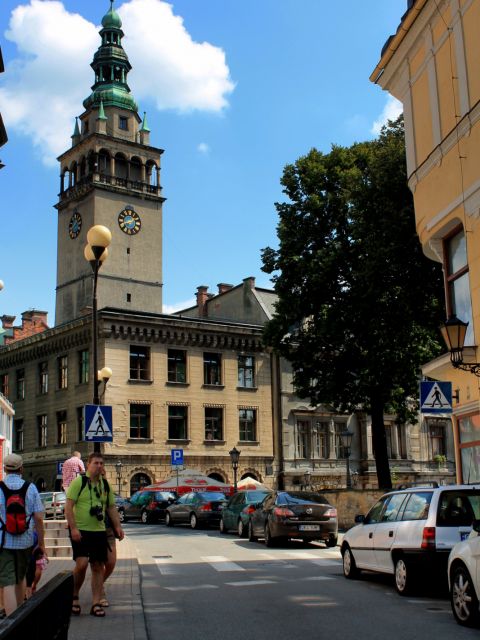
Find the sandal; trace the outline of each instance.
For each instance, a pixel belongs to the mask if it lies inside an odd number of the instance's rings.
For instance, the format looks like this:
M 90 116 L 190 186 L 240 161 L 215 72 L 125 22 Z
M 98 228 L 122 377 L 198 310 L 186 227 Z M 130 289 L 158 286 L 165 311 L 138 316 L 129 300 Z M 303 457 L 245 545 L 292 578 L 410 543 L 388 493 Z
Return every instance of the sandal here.
M 71 613 L 72 615 L 76 615 L 76 616 L 80 615 L 81 611 L 81 607 L 79 603 L 79 599 L 78 597 L 74 597 L 72 602 Z
M 105 617 L 105 612 L 101 604 L 97 603 L 92 606 L 92 607 L 89 614 L 95 617 Z
M 109 603 L 105 596 L 99 602 L 98 604 L 102 607 L 104 608 L 108 608 L 109 607 Z

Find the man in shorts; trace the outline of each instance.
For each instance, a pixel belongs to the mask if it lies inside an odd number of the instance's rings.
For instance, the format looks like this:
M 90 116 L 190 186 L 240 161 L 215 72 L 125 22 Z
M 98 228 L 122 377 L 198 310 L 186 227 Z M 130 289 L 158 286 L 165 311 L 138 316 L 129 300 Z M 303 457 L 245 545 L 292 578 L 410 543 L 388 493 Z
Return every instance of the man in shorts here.
M 38 546 L 43 552 L 45 556 L 43 513 L 44 509 L 35 485 L 30 483 L 25 496 L 25 510 L 28 526 L 27 530 L 23 534 L 12 535 L 4 530 L 0 531 L 0 587 L 3 587 L 5 613 L 9 615 L 24 602 L 26 585 L 26 575 L 33 549 L 33 531 L 35 526 L 38 537 Z M 8 454 L 3 461 L 6 474 L 4 482 L 7 487 L 12 490 L 19 490 L 24 484 L 23 475 L 23 462 L 22 457 L 16 454 Z M 0 489 L 0 518 L 2 523 L 6 523 L 6 503 L 4 491 Z
M 93 452 L 88 456 L 86 476 L 79 476 L 72 481 L 68 489 L 65 511 L 69 528 L 75 566 L 73 573 L 74 579 L 74 590 L 72 608 L 72 615 L 79 615 L 81 611 L 79 600 L 79 593 L 85 579 L 86 572 L 89 562 L 91 569 L 92 606 L 89 614 L 97 617 L 105 617 L 105 611 L 100 603 L 103 594 L 104 568 L 108 555 L 108 547 L 105 524 L 105 515 L 108 514 L 115 535 L 120 541 L 124 537 L 114 499 L 114 495 L 102 477 L 104 465 L 102 453 Z

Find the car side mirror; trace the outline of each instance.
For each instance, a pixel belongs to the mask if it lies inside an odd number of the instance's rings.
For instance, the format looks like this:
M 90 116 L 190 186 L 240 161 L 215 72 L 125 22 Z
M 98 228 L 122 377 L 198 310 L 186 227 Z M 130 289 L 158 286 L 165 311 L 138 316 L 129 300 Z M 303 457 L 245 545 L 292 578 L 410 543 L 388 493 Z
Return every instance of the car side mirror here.
M 480 533 L 480 520 L 476 519 L 473 522 L 472 527 L 475 532 Z
M 359 524 L 364 523 L 365 519 L 365 516 L 360 514 L 358 515 L 356 515 L 354 519 L 355 523 Z

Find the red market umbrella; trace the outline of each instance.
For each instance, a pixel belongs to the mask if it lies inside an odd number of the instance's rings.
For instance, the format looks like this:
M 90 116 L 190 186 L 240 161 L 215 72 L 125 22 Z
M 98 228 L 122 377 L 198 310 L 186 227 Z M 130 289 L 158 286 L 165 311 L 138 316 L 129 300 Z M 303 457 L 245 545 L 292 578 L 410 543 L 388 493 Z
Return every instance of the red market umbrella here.
M 198 473 L 179 472 L 178 479 L 176 475 L 146 487 L 143 489 L 171 490 L 176 492 L 180 495 L 191 492 L 210 491 L 218 491 L 230 496 L 233 492 L 232 486 Z

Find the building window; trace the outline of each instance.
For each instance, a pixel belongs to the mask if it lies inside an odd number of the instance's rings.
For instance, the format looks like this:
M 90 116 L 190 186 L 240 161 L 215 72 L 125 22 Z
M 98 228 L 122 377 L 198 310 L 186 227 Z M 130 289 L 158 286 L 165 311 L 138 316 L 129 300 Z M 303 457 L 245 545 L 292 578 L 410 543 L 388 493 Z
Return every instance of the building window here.
M 346 428 L 346 423 L 335 423 L 334 428 L 334 445 L 336 457 L 338 459 L 345 459 L 345 453 L 344 448 L 342 444 L 341 434 Z
M 15 419 L 14 422 L 14 426 L 13 443 L 15 451 L 23 451 L 24 447 L 24 419 Z
M 68 356 L 64 355 L 66 356 L 61 356 L 57 358 L 57 369 L 58 385 L 58 389 L 66 389 L 68 385 Z
M 174 350 L 168 349 L 168 382 L 186 383 L 186 360 L 187 356 L 186 351 L 180 350 Z
M 38 364 L 39 384 L 39 394 L 48 394 L 48 362 L 42 362 Z
M 255 360 L 253 356 L 249 356 L 240 355 L 238 358 L 238 386 L 246 388 L 255 388 Z
M 186 440 L 188 431 L 187 429 L 188 419 L 188 406 L 168 406 L 168 440 Z
M 16 400 L 25 400 L 25 369 L 18 369 L 16 372 Z
M 209 385 L 221 385 L 221 355 L 214 353 L 204 353 L 204 384 Z
M 130 348 L 130 380 L 150 380 L 150 348 L 141 346 L 131 345 Z
M 328 438 L 329 430 L 329 423 L 325 421 L 321 421 L 315 420 L 312 425 L 312 439 L 313 457 L 325 459 L 329 456 Z
M 38 415 L 37 418 L 37 441 L 38 447 L 44 448 L 47 447 L 47 415 Z
M 466 244 L 466 238 L 463 229 L 444 240 L 444 269 L 446 282 L 447 300 L 447 309 L 448 315 L 455 315 L 461 320 L 468 323 L 465 339 L 465 345 L 474 345 L 474 339 L 471 302 L 469 282 L 469 271 Z
M 128 131 L 128 118 L 123 116 L 119 116 L 119 129 L 126 131 Z
M 84 439 L 84 407 L 77 407 L 76 411 L 77 413 L 77 441 L 83 441 Z
M 67 444 L 67 411 L 61 411 L 57 413 L 57 444 Z
M 7 373 L 5 373 L 0 375 L 0 393 L 1 393 L 7 398 L 8 398 L 9 392 L 9 377 Z
M 446 456 L 446 445 L 445 441 L 446 437 L 446 425 L 444 421 L 436 420 L 428 420 L 428 431 L 430 447 L 430 454 L 432 460 L 438 455 L 441 456 Z
M 239 440 L 245 442 L 252 441 L 256 441 L 256 421 L 257 413 L 256 409 L 239 409 Z
M 82 350 L 78 352 L 78 380 L 79 384 L 87 384 L 89 381 L 89 350 Z
M 205 440 L 223 440 L 223 408 L 211 407 L 205 407 Z
M 302 459 L 310 459 L 310 420 L 297 420 L 296 427 L 296 457 Z
M 150 438 L 150 404 L 130 404 L 130 438 L 137 439 L 146 439 Z

